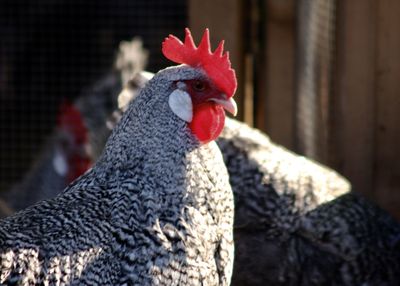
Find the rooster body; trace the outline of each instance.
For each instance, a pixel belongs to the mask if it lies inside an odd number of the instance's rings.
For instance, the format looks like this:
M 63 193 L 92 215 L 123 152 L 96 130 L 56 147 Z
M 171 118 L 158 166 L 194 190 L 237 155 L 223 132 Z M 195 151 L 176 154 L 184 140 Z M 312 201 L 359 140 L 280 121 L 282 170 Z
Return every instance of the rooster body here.
M 214 142 L 202 144 L 191 125 L 180 118 L 182 110 L 178 104 L 171 108 L 171 97 L 178 93 L 192 98 L 194 110 L 197 93 L 183 91 L 191 80 L 212 82 L 201 68 L 184 65 L 160 71 L 148 84 L 130 106 L 113 131 L 99 160 L 89 171 L 74 182 L 56 198 L 41 202 L 2 221 L 0 227 L 0 283 L 24 285 L 54 284 L 73 285 L 229 285 L 233 260 L 232 226 L 233 222 L 233 198 L 226 169 L 219 151 Z M 217 104 L 206 101 L 202 107 L 218 108 Z M 198 115 L 194 111 L 193 118 Z

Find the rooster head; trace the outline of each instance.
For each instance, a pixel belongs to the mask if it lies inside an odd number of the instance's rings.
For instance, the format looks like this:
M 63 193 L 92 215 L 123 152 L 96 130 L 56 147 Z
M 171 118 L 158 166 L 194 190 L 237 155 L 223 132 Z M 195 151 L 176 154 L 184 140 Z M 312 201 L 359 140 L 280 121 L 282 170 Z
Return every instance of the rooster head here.
M 175 89 L 170 93 L 168 102 L 171 109 L 178 117 L 187 122 L 189 127 L 193 133 L 201 143 L 206 143 L 216 139 L 222 131 L 225 121 L 225 110 L 234 115 L 237 113 L 237 108 L 236 103 L 233 98 L 237 85 L 235 72 L 231 67 L 228 52 L 223 52 L 224 41 L 221 41 L 216 50 L 211 53 L 209 35 L 209 30 L 206 29 L 198 47 L 195 46 L 190 31 L 186 28 L 186 34 L 184 43 L 174 36 L 170 34 L 164 41 L 162 45 L 162 51 L 165 57 L 177 63 L 182 64 L 183 69 L 188 68 L 195 72 L 189 73 L 193 75 L 174 79 Z

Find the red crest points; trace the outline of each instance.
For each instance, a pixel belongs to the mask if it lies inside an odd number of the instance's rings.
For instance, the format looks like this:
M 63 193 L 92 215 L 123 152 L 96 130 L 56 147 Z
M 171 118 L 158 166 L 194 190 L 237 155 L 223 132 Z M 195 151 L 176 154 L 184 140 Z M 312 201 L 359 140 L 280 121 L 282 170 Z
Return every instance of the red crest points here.
M 236 89 L 237 85 L 235 71 L 231 68 L 231 64 L 229 58 L 229 52 L 223 53 L 224 41 L 220 42 L 217 48 L 213 53 L 211 52 L 209 36 L 209 31 L 207 28 L 205 31 L 198 47 L 195 46 L 190 30 L 186 27 L 185 32 L 185 40 L 183 44 L 177 37 L 170 35 L 166 38 L 162 44 L 162 51 L 165 57 L 176 63 L 185 64 L 195 67 L 201 67 L 212 80 L 217 87 L 225 93 L 228 97 L 232 97 Z

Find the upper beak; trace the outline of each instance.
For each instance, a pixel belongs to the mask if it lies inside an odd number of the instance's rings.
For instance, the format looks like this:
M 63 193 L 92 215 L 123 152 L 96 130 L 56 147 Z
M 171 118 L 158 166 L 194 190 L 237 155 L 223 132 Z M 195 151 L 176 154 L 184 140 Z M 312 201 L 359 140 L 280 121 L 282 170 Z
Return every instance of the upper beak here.
M 213 101 L 222 106 L 223 108 L 234 116 L 238 115 L 237 114 L 237 105 L 234 99 L 233 98 L 223 99 L 211 98 L 208 100 Z

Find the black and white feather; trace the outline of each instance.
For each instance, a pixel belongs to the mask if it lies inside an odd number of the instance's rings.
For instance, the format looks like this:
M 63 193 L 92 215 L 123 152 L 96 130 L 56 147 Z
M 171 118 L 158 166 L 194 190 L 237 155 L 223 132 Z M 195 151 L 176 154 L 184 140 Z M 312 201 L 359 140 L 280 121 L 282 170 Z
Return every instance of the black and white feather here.
M 173 81 L 198 77 L 199 70 L 182 66 L 161 71 L 152 79 L 128 109 L 113 131 L 99 160 L 90 171 L 77 180 L 56 198 L 42 202 L 2 221 L 0 225 L 0 284 L 13 285 L 229 285 L 232 270 L 233 256 L 232 227 L 233 221 L 233 198 L 222 156 L 215 143 L 200 146 L 185 122 L 176 117 L 168 106 L 168 96 L 174 89 Z

